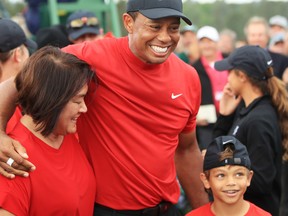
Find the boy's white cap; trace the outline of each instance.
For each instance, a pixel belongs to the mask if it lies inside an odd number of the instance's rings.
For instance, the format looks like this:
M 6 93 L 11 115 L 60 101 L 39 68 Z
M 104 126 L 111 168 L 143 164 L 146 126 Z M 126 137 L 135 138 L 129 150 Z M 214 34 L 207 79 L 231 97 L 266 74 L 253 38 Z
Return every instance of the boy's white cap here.
M 204 26 L 200 28 L 197 33 L 197 39 L 200 40 L 203 38 L 207 38 L 215 42 L 217 42 L 219 39 L 219 34 L 215 27 L 209 26 Z

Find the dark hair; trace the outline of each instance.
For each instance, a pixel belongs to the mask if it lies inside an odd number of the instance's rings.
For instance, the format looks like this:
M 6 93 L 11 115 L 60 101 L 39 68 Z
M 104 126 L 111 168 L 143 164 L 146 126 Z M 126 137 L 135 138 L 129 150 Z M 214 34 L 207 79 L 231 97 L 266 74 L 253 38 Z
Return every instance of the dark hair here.
M 16 87 L 19 93 L 18 96 L 18 102 L 24 113 L 30 115 L 37 126 L 37 130 L 39 130 L 43 136 L 49 135 L 53 130 L 57 122 L 59 116 L 62 110 L 69 100 L 77 94 L 85 84 L 95 79 L 95 73 L 91 70 L 89 65 L 73 55 L 63 52 L 58 48 L 50 46 L 47 46 L 40 49 L 33 54 L 16 78 Z
M 233 151 L 232 147 L 228 145 L 224 150 L 225 151 L 220 152 L 219 155 L 219 161 L 222 161 L 226 159 L 233 158 L 234 151 Z
M 134 22 L 139 13 L 138 11 L 135 11 L 131 12 L 127 12 L 132 18 L 134 20 Z

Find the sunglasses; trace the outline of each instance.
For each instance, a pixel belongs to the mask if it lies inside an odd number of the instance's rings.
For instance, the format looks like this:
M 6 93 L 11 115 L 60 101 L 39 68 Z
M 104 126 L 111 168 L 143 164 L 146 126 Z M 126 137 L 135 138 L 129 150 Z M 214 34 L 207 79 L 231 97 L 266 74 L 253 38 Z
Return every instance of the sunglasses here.
M 83 25 L 91 26 L 95 26 L 99 25 L 98 19 L 95 17 L 81 17 L 83 18 L 73 20 L 70 22 L 69 27 L 74 28 L 79 28 L 85 26 Z

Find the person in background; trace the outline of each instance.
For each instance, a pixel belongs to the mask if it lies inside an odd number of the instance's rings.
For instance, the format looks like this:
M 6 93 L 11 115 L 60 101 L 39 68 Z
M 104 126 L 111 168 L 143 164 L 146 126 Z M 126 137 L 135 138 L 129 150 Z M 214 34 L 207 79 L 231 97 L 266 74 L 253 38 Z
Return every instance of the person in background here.
M 244 28 L 244 31 L 248 45 L 258 45 L 263 48 L 267 49 L 268 48 L 269 36 L 269 26 L 266 20 L 262 17 L 254 16 L 249 19 Z M 273 67 L 275 76 L 279 78 L 280 79 L 284 78 L 283 77 L 284 72 L 288 72 L 288 57 L 268 50 L 269 53 L 273 61 Z
M 68 39 L 74 44 L 80 43 L 85 41 L 89 41 L 96 40 L 102 38 L 103 38 L 103 30 L 100 26 L 99 20 L 98 19 L 93 12 L 81 10 L 77 11 L 76 11 L 69 15 L 66 22 L 66 27 L 68 35 Z
M 213 197 L 213 201 L 186 214 L 186 216 L 213 216 L 217 215 L 250 216 L 267 216 L 272 215 L 258 207 L 252 203 L 244 199 L 244 195 L 247 189 L 250 185 L 253 174 L 251 167 L 251 162 L 246 147 L 238 140 L 232 136 L 221 136 L 214 139 L 208 146 L 204 159 L 203 173 L 199 174 L 205 188 Z
M 272 36 L 270 40 L 268 49 L 272 52 L 277 53 L 284 55 L 286 55 L 285 50 L 285 33 L 278 33 L 273 36 Z
M 247 45 L 247 42 L 244 40 L 237 40 L 235 43 L 235 49 L 238 48 L 242 47 L 243 46 Z
M 269 34 L 271 38 L 277 34 L 280 33 L 285 33 L 288 29 L 288 22 L 286 17 L 279 15 L 275 15 L 269 19 Z
M 100 216 L 119 215 L 161 215 L 170 216 L 179 215 L 177 208 L 173 205 L 177 203 L 180 193 L 179 181 L 185 191 L 192 207 L 195 208 L 209 202 L 199 177 L 203 161 L 197 142 L 195 129 L 196 125 L 196 116 L 199 108 L 201 97 L 201 88 L 198 75 L 194 68 L 184 62 L 174 54 L 180 35 L 180 18 L 190 25 L 191 21 L 182 13 L 183 7 L 181 0 L 166 1 L 144 0 L 128 0 L 126 11 L 123 15 L 123 23 L 128 33 L 126 37 L 105 39 L 76 44 L 63 48 L 64 51 L 72 54 L 88 63 L 93 69 L 97 70 L 98 85 L 95 95 L 87 95 L 88 112 L 77 119 L 79 140 L 94 170 L 97 186 L 95 201 L 94 215 Z M 4 101 L 0 99 L 0 140 L 0 157 L 2 162 L 6 163 L 9 156 L 15 160 L 13 167 L 8 170 L 4 171 L 0 164 L 0 173 L 10 178 L 14 175 L 26 173 L 35 166 L 22 157 L 24 150 L 6 135 L 4 135 L 2 110 L 9 110 L 8 104 L 13 103 L 13 98 L 9 97 L 10 101 Z M 0 87 L 7 95 L 16 94 L 12 84 Z M 26 166 L 25 172 L 16 170 L 18 163 Z
M 284 45 L 283 43 L 284 55 L 286 55 L 288 58 L 288 30 L 284 35 Z M 287 89 L 288 91 L 288 70 L 286 70 L 283 74 L 282 78 L 285 83 L 286 83 Z
M 39 49 L 47 45 L 54 46 L 61 48 L 71 44 L 71 42 L 68 38 L 68 34 L 66 28 L 66 26 L 62 24 L 57 24 L 59 25 L 55 25 L 47 27 L 46 27 L 39 29 L 35 35 L 35 40 L 39 48 Z
M 225 29 L 221 31 L 219 35 L 218 48 L 219 49 L 221 53 L 228 55 L 232 52 L 234 51 L 237 39 L 237 33 L 230 29 Z
M 27 38 L 24 32 L 20 26 L 15 22 L 9 19 L 5 18 L 0 18 L 0 27 L 1 31 L 0 38 L 0 83 L 1 83 L 18 74 L 24 65 L 26 61 L 29 57 L 29 50 L 32 54 L 37 48 L 37 44 L 33 41 Z M 17 107 L 12 118 L 9 121 L 6 128 L 6 132 L 9 133 L 14 127 L 22 115 L 21 110 Z M 1 95 L 5 97 L 5 94 Z
M 81 114 L 86 112 L 87 108 L 84 101 L 84 97 L 88 90 L 88 84 L 93 81 L 94 73 L 87 64 L 74 56 L 63 52 L 59 49 L 54 47 L 46 46 L 33 54 L 19 74 L 17 75 L 15 80 L 18 93 L 18 102 L 24 114 L 15 127 L 9 135 L 21 142 L 29 153 L 29 158 L 38 168 L 27 178 L 23 178 L 18 176 L 12 181 L 0 175 L 0 215 L 60 215 L 79 215 L 85 216 L 93 214 L 94 203 L 94 199 L 96 191 L 96 185 L 93 171 L 82 149 L 75 136 L 77 120 Z M 14 162 L 12 158 L 8 158 L 6 166 L 12 166 Z
M 66 26 L 61 24 L 41 29 L 36 33 L 36 41 L 40 47 L 47 45 L 51 45 L 56 46 L 62 48 L 68 45 L 73 44 L 81 43 L 85 41 L 90 41 L 100 39 L 104 37 L 113 37 L 113 34 L 109 32 L 103 36 L 103 30 L 100 25 L 99 20 L 93 12 L 80 10 L 74 12 L 69 15 L 66 22 Z
M 278 216 L 284 216 L 288 215 L 288 184 L 287 186 L 288 178 L 288 153 L 284 154 L 283 158 L 282 177 L 282 196 L 281 200 L 280 215 Z M 284 41 L 284 45 L 285 55 L 288 56 L 288 30 L 285 34 Z M 287 69 L 283 75 L 283 81 L 285 82 L 287 91 L 288 91 L 288 71 Z M 286 146 L 285 150 L 287 151 L 288 147 Z
M 26 3 L 27 1 L 27 6 L 24 11 L 23 15 L 25 19 L 28 30 L 34 35 L 41 29 L 41 11 L 40 9 L 41 5 L 47 4 L 47 0 L 25 0 Z M 78 0 L 58 0 L 56 1 L 60 3 L 63 2 L 74 2 Z
M 199 59 L 199 54 L 200 56 L 199 50 L 197 36 L 196 38 L 197 30 L 198 30 L 196 26 L 192 25 L 185 25 L 180 31 L 180 40 L 177 46 L 178 47 L 180 47 L 180 51 L 177 54 L 180 58 L 181 59 L 187 63 L 190 64 L 194 63 L 195 61 Z
M 269 41 L 269 26 L 266 20 L 262 17 L 252 17 L 247 23 L 245 29 L 248 44 L 253 45 L 258 45 L 266 49 Z M 275 76 L 282 80 L 285 82 L 287 87 L 288 79 L 288 57 L 271 51 L 268 48 L 268 51 L 273 61 L 273 68 Z M 286 192 L 281 195 L 287 197 L 282 199 L 286 200 L 286 204 L 281 204 L 281 208 L 288 208 L 284 206 L 288 206 L 288 201 L 287 194 Z M 288 170 L 286 165 L 286 170 L 284 166 L 283 169 L 283 173 L 287 173 L 286 175 L 288 175 Z M 279 26 L 279 22 L 272 22 L 270 18 L 270 25 L 278 23 Z M 281 25 L 284 24 L 283 22 Z M 274 208 L 278 208 L 278 205 L 277 207 Z M 286 187 L 286 182 L 285 185 Z
M 285 31 L 284 44 L 284 53 L 287 57 L 288 55 L 288 30 L 286 33 Z
M 225 87 L 223 92 L 223 96 L 220 102 L 220 114 L 215 125 L 214 132 L 214 138 L 222 135 L 231 135 L 235 137 L 246 146 L 251 160 L 251 167 L 254 172 L 254 176 L 249 187 L 245 193 L 244 198 L 269 212 L 274 216 L 278 216 L 279 212 L 281 195 L 281 186 L 282 146 L 286 149 L 285 155 L 287 155 L 288 137 L 288 132 L 287 128 L 288 122 L 288 94 L 286 90 L 284 82 L 274 76 L 273 71 L 273 61 L 267 50 L 257 46 L 244 46 L 237 49 L 225 59 L 215 63 L 215 69 L 222 71 L 229 70 L 228 83 Z
M 198 73 L 200 79 L 202 91 L 201 101 L 201 105 L 197 117 L 197 129 L 196 129 L 198 144 L 201 150 L 206 149 L 206 145 L 212 141 L 212 134 L 215 121 L 216 122 L 219 109 L 219 102 L 221 98 L 223 89 L 227 82 L 228 71 L 221 73 L 214 69 L 214 63 L 219 60 L 222 60 L 225 56 L 219 51 L 218 46 L 219 36 L 218 32 L 214 27 L 210 26 L 203 26 L 198 30 L 197 34 L 198 44 L 199 44 L 200 56 L 199 60 L 194 63 L 193 66 Z

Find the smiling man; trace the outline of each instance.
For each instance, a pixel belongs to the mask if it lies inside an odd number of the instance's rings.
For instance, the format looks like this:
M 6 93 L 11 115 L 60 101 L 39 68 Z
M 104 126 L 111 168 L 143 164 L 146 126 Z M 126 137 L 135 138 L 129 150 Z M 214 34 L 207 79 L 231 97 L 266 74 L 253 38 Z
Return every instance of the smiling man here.
M 180 192 L 178 183 L 176 179 L 176 169 L 179 180 L 194 208 L 209 202 L 199 178 L 202 167 L 202 158 L 197 144 L 195 132 L 197 114 L 201 98 L 201 90 L 198 76 L 194 68 L 181 61 L 173 52 L 179 40 L 179 27 L 181 18 L 188 24 L 193 24 L 182 12 L 182 0 L 129 0 L 127 6 L 127 13 L 123 13 L 123 23 L 128 33 L 128 37 L 106 39 L 69 46 L 64 48 L 65 52 L 71 53 L 90 64 L 96 71 L 99 81 L 98 88 L 95 95 L 87 95 L 88 112 L 78 119 L 78 130 L 79 138 L 95 171 L 97 186 L 94 215 L 161 215 L 170 216 L 179 214 L 173 204 L 177 203 Z M 10 153 L 14 161 L 13 167 L 19 160 L 19 155 Z M 2 139 L 2 149 L 9 144 Z M 1 160 L 6 162 L 7 158 L 3 156 Z

